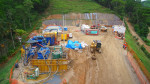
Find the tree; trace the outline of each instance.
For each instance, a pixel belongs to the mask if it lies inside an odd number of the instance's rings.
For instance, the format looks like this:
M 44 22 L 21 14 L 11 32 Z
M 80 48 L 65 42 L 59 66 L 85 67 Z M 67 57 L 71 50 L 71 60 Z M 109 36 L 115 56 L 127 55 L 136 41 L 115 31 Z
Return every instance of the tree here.
M 18 5 L 14 8 L 16 8 L 16 14 L 17 18 L 16 16 L 17 20 L 20 20 L 20 19 L 23 20 L 23 23 L 22 23 L 24 28 L 26 31 L 26 23 L 25 23 L 27 16 L 24 12 L 25 12 L 25 7 L 21 4 L 22 5 Z M 22 25 L 20 26 L 19 27 L 23 26 Z M 20 22 L 21 21 L 19 21 L 19 22 Z
M 113 11 L 114 10 L 119 14 L 123 16 L 124 16 L 125 3 L 125 1 L 121 0 L 112 0 L 111 3 Z
M 30 0 L 24 0 L 23 4 L 24 4 L 25 9 L 25 13 L 28 17 L 29 19 L 29 24 L 31 28 L 31 10 L 33 7 L 33 2 Z

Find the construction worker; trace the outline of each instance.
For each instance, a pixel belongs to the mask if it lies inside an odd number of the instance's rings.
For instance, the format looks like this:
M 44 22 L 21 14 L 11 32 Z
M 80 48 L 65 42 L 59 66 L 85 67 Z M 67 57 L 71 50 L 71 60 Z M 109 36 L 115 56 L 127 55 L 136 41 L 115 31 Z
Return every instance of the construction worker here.
M 20 50 L 21 50 L 21 56 L 23 57 L 25 53 L 25 51 L 22 47 Z
M 123 48 L 126 49 L 127 47 L 127 42 L 126 42 L 123 44 Z

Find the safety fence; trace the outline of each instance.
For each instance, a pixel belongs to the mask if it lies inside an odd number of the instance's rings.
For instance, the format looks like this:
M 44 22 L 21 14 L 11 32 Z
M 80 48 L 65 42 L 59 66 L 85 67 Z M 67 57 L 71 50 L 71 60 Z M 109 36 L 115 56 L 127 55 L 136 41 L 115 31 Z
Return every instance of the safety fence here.
M 110 26 L 113 25 L 121 25 L 124 23 L 121 21 L 107 20 L 81 20 L 77 19 L 79 20 L 66 20 L 64 21 L 64 25 L 71 26 L 76 26 L 80 24 L 101 24 Z M 41 24 L 50 25 L 63 25 L 63 20 L 51 19 L 53 20 L 47 20 L 43 21 L 43 23 Z
M 135 52 L 134 51 L 129 45 L 127 45 L 127 55 L 128 55 L 128 59 L 133 68 L 136 73 L 141 83 L 141 84 L 149 84 L 149 81 L 150 81 L 150 74 L 145 67 L 144 65 L 139 58 Z M 135 59 L 138 65 L 137 66 L 134 60 Z M 144 77 L 144 75 L 142 74 L 142 72 L 145 74 L 146 77 Z M 140 71 L 141 68 L 142 72 Z M 130 55 L 129 53 L 131 53 Z M 132 55 L 132 56 L 131 56 Z M 146 78 L 147 77 L 147 78 Z
M 78 13 L 79 14 L 75 13 L 70 13 L 68 14 L 64 14 L 64 18 L 67 19 L 76 19 L 74 20 L 78 19 L 91 20 L 95 19 L 100 20 L 113 20 L 117 21 L 121 19 L 117 16 L 113 14 L 101 13 L 82 13 L 84 14 Z M 62 19 L 63 17 L 63 15 L 59 14 L 53 14 L 55 15 L 51 15 L 45 19 Z

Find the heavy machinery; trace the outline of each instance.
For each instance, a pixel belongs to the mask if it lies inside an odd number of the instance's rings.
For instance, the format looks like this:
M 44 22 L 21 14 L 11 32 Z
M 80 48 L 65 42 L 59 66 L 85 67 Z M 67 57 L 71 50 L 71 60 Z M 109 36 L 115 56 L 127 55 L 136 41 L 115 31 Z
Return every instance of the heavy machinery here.
M 93 53 L 92 59 L 95 60 L 97 58 L 95 57 L 95 53 L 97 50 L 100 54 L 101 52 L 101 41 L 99 40 L 93 40 L 93 41 L 90 46 L 90 50 L 92 54 Z
M 40 72 L 38 67 L 36 68 L 30 68 L 25 72 L 27 79 L 37 79 L 39 76 L 39 72 Z
M 118 37 L 120 37 L 123 41 L 124 35 L 123 33 L 122 33 L 117 33 Z
M 97 25 L 93 25 L 92 24 L 91 29 L 98 29 L 98 26 Z
M 107 32 L 107 27 L 103 26 L 101 26 L 100 30 L 104 32 Z
M 49 48 L 44 46 L 45 47 L 41 47 L 37 53 L 38 55 L 37 59 L 48 59 L 48 58 L 50 54 L 50 49 Z
M 35 54 L 37 51 L 37 47 L 29 47 L 25 49 L 24 64 L 26 66 L 31 58 L 34 58 L 32 57 L 36 55 Z

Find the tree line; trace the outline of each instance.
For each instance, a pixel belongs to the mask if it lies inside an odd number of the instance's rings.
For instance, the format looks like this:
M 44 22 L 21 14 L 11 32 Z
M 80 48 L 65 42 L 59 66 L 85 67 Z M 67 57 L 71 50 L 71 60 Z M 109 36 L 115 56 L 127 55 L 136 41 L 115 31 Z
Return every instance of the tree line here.
M 49 5 L 49 0 L 0 0 L 0 56 L 1 60 L 0 61 L 4 61 L 3 60 L 2 58 L 6 59 L 8 57 L 6 56 L 10 54 L 14 51 L 11 50 L 15 50 L 18 45 L 19 45 L 18 42 L 17 35 L 19 35 L 15 33 L 20 32 L 22 32 L 27 31 L 31 29 L 33 24 L 45 10 Z M 10 46 L 8 46 L 12 44 L 14 45 Z
M 139 0 L 92 0 L 95 1 L 100 4 L 110 9 L 115 11 L 118 14 L 123 17 L 125 17 L 125 16 L 129 18 L 130 22 L 134 25 L 135 30 L 139 36 L 143 37 L 141 38 L 146 38 L 149 32 L 148 26 L 149 28 L 150 24 L 150 8 L 143 5 L 141 1 Z

